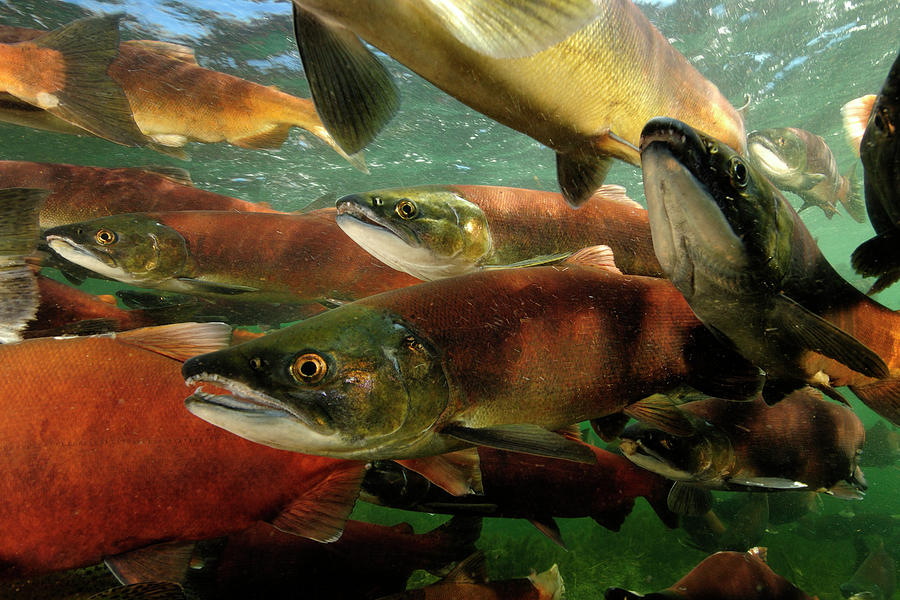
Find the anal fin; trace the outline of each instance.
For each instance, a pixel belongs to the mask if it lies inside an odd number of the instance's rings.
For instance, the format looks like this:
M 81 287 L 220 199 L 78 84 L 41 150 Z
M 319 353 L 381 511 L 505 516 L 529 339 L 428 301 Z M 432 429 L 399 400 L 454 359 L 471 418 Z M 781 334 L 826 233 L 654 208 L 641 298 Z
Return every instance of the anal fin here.
M 150 546 L 104 559 L 104 563 L 118 580 L 125 585 L 148 582 L 170 582 L 179 584 L 184 582 L 193 552 L 195 546 L 195 542 L 167 542 Z

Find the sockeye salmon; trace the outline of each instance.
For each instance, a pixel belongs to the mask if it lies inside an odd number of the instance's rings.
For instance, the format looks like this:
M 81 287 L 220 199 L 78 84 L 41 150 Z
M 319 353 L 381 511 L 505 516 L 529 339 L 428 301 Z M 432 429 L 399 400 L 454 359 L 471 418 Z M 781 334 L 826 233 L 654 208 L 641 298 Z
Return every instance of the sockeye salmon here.
M 276 212 L 266 204 L 254 203 L 202 190 L 186 184 L 189 180 L 186 171 L 174 168 L 157 168 L 153 170 L 134 168 L 106 168 L 20 161 L 0 161 L 0 187 L 23 187 L 45 189 L 51 191 L 40 207 L 40 226 L 44 229 L 114 214 L 149 211 L 199 210 L 221 210 L 251 212 Z
M 387 189 L 345 196 L 337 201 L 337 224 L 355 241 L 377 258 L 392 267 L 424 280 L 460 275 L 481 269 L 514 266 L 532 266 L 564 258 L 565 254 L 603 243 L 613 250 L 616 265 L 623 273 L 659 277 L 664 276 L 654 254 L 646 210 L 628 197 L 621 186 L 603 186 L 577 210 L 573 210 L 559 194 L 534 190 L 478 185 L 443 185 Z
M 114 142 L 129 146 L 145 145 L 147 141 L 134 121 L 129 103 L 121 87 L 111 76 L 110 67 L 119 50 L 118 14 L 78 20 L 51 32 L 39 32 L 23 37 L 5 35 L 0 43 L 0 114 L 7 112 L 23 116 L 27 122 L 33 113 L 45 112 L 67 132 L 89 133 Z
M 125 107 L 133 117 L 132 126 L 155 149 L 164 151 L 167 147 L 180 147 L 191 141 L 212 143 L 225 141 L 244 148 L 279 148 L 286 139 L 292 126 L 300 127 L 330 146 L 357 169 L 367 172 L 363 155 L 349 156 L 336 144 L 319 119 L 311 100 L 295 97 L 278 90 L 223 73 L 199 67 L 191 47 L 151 40 L 131 40 L 118 44 L 118 52 L 108 66 L 108 75 L 127 100 Z M 38 118 L 12 104 L 7 111 L 0 104 L 0 118 L 33 126 Z M 0 34 L 5 39 L 18 41 L 40 39 L 44 31 L 4 27 Z M 60 128 L 49 119 L 37 127 L 74 134 L 64 125 Z
M 759 391 L 759 371 L 717 343 L 695 317 L 676 289 L 666 280 L 616 274 L 606 268 L 567 263 L 566 268 L 540 267 L 482 272 L 399 289 L 351 303 L 231 349 L 194 358 L 182 370 L 189 383 L 208 382 L 232 392 L 226 396 L 199 391 L 187 400 L 188 409 L 198 416 L 249 439 L 284 449 L 368 460 L 427 457 L 475 445 L 590 462 L 597 461 L 593 451 L 550 431 L 578 422 L 623 412 L 642 418 L 654 416 L 638 401 L 653 393 L 688 383 L 700 389 L 720 388 L 728 397 L 747 398 Z
M 640 166 L 637 146 L 642 125 L 654 116 L 666 115 L 681 119 L 742 152 L 746 149 L 743 119 L 713 84 L 704 78 L 667 40 L 630 0 L 598 0 L 594 2 L 541 1 L 524 3 L 494 2 L 387 2 L 380 0 L 294 0 L 296 37 L 314 101 L 327 128 L 347 153 L 364 148 L 399 105 L 390 76 L 357 37 L 369 42 L 455 98 L 496 121 L 524 133 L 556 151 L 559 184 L 566 199 L 576 205 L 586 200 L 602 183 L 614 157 Z
M 44 233 L 50 248 L 65 259 L 110 278 L 142 287 L 210 297 L 229 296 L 237 300 L 295 303 L 342 302 L 417 283 L 417 279 L 387 267 L 360 248 L 342 232 L 335 222 L 333 208 L 302 214 L 241 213 L 218 211 L 184 211 L 111 216 L 49 229 Z
M 642 140 L 643 173 L 655 252 L 669 279 L 682 292 L 699 318 L 720 336 L 728 339 L 746 358 L 767 372 L 764 396 L 770 404 L 808 383 L 837 398 L 835 387 L 847 385 L 876 412 L 896 423 L 900 422 L 900 344 L 900 316 L 867 297 L 843 279 L 826 260 L 800 218 L 778 190 L 730 148 L 673 119 L 654 119 L 646 125 Z

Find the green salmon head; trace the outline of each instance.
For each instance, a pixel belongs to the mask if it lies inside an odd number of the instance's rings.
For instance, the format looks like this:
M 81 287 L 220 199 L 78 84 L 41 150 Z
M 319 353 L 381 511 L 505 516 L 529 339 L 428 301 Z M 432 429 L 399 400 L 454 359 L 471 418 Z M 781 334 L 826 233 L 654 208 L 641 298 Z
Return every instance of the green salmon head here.
M 776 285 L 783 279 L 790 263 L 793 227 L 793 211 L 775 187 L 728 146 L 696 131 L 682 122 L 666 118 L 654 118 L 643 129 L 641 140 L 643 178 L 655 253 L 666 275 L 690 303 L 695 294 L 695 282 L 700 279 L 730 288 L 734 291 L 758 293 Z
M 441 361 L 429 343 L 389 311 L 350 303 L 253 341 L 189 359 L 183 366 L 183 374 L 188 383 L 208 382 L 231 393 L 213 396 L 200 389 L 185 402 L 190 411 L 201 418 L 249 440 L 277 448 L 327 456 L 368 460 L 414 455 L 432 439 L 431 430 L 449 402 L 449 389 Z
M 45 238 L 50 248 L 64 259 L 107 277 L 130 284 L 145 285 L 176 277 L 183 272 L 188 258 L 188 252 L 185 240 L 177 231 L 147 216 L 138 214 L 121 214 L 52 228 L 45 231 Z
M 805 189 L 809 187 L 805 182 L 807 163 L 807 147 L 805 141 L 795 128 L 773 128 L 749 133 L 747 141 L 749 157 L 754 166 L 774 183 L 784 189 Z
M 346 196 L 337 201 L 337 222 L 344 232 L 368 252 L 389 266 L 424 280 L 431 280 L 459 275 L 476 270 L 478 266 L 491 252 L 492 244 L 489 226 L 482 209 L 451 190 L 442 187 L 428 186 L 424 187 L 390 189 Z
M 695 424 L 695 432 L 688 436 L 677 436 L 653 428 L 641 423 L 630 424 L 622 433 L 620 447 L 627 458 L 639 466 L 672 480 L 679 481 L 686 481 L 716 485 L 722 482 L 727 474 L 733 469 L 735 458 L 733 447 L 728 437 L 708 422 L 702 421 Z

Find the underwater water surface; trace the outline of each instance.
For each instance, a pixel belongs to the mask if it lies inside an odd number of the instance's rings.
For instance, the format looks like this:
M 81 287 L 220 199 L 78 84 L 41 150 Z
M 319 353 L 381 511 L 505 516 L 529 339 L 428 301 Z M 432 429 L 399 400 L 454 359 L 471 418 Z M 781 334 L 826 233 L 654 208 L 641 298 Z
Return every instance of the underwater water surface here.
M 248 150 L 225 144 L 188 144 L 189 161 L 183 161 L 142 148 L 126 148 L 95 138 L 56 134 L 0 123 L 0 159 L 51 162 L 105 167 L 171 165 L 189 170 L 194 186 L 292 212 L 324 196 L 333 197 L 380 188 L 428 184 L 481 184 L 557 191 L 554 153 L 534 140 L 478 114 L 379 52 L 393 75 L 401 93 L 400 110 L 364 153 L 370 174 L 359 173 L 320 141 L 296 127 L 278 150 Z M 846 174 L 858 160 L 844 138 L 839 108 L 845 103 L 864 94 L 877 93 L 897 53 L 900 36 L 900 8 L 893 1 L 678 0 L 639 6 L 679 51 L 737 107 L 750 97 L 745 119 L 747 131 L 775 127 L 798 127 L 822 136 L 833 151 L 840 171 Z M 309 90 L 293 37 L 290 2 L 238 0 L 0 0 L 0 24 L 51 29 L 83 16 L 122 12 L 122 39 L 163 39 L 193 47 L 200 65 L 309 98 Z M 563 550 L 523 520 L 486 519 L 478 547 L 484 550 L 491 579 L 520 577 L 558 563 L 570 600 L 599 598 L 608 585 L 648 592 L 669 586 L 709 553 L 692 546 L 683 530 L 666 528 L 642 499 L 618 532 L 608 531 L 589 519 L 558 519 L 568 550 Z M 856 538 L 879 535 L 896 561 L 900 559 L 900 470 L 896 466 L 865 468 L 869 489 L 863 501 L 840 500 L 823 494 L 816 509 L 799 522 L 769 526 L 759 544 L 769 548 L 769 566 L 810 594 L 825 600 L 842 597 L 839 589 L 862 559 Z M 801 214 L 831 264 L 851 283 L 864 285 L 849 265 L 851 252 L 872 234 L 871 226 L 840 214 L 829 220 L 815 207 Z M 359 503 L 352 517 L 387 524 L 409 521 L 421 532 L 445 521 L 448 517 L 405 512 Z M 640 170 L 617 161 L 605 181 L 625 186 L 629 196 L 645 206 Z M 900 309 L 900 285 L 875 297 L 890 308 Z M 868 427 L 880 419 L 853 397 L 853 406 Z M 435 580 L 421 572 L 413 576 L 411 587 Z M 96 283 L 93 292 L 114 288 L 110 284 Z M 580 90 L 585 94 L 602 94 L 603 90 Z

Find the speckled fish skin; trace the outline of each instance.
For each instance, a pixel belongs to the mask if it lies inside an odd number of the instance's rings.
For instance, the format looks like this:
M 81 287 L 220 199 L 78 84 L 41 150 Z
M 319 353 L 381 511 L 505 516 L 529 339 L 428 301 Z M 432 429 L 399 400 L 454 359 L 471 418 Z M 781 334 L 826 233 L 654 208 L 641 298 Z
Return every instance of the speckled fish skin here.
M 349 463 L 279 451 L 249 443 L 200 421 L 184 410 L 185 385 L 180 373 L 181 362 L 112 337 L 101 336 L 65 339 L 41 338 L 0 347 L 0 358 L 5 373 L 15 373 L 16 377 L 3 377 L 0 387 L 0 446 L 5 460 L 0 482 L 5 500 L 0 507 L 0 577 L 18 577 L 93 564 L 106 557 L 163 541 L 211 538 L 248 527 L 258 520 L 269 519 L 330 475 L 357 466 Z
M 504 269 L 430 282 L 373 296 L 332 310 L 232 349 L 194 357 L 185 363 L 183 374 L 190 380 L 222 382 L 224 378 L 266 395 L 265 406 L 278 408 L 278 417 L 265 410 L 265 422 L 247 414 L 261 407 L 235 406 L 233 395 L 223 404 L 217 399 L 190 398 L 191 412 L 256 441 L 299 451 L 350 458 L 393 459 L 434 455 L 473 444 L 440 433 L 442 428 L 452 424 L 475 429 L 507 424 L 533 424 L 550 430 L 613 413 L 656 392 L 689 383 L 697 387 L 746 374 L 745 363 L 715 342 L 668 280 L 614 274 L 592 266 L 567 265 L 563 268 Z M 703 372 L 705 352 L 715 353 L 715 370 Z M 749 385 L 758 392 L 755 367 Z
M 178 183 L 163 175 L 137 168 L 107 168 L 21 161 L 0 161 L 0 187 L 31 187 L 52 190 L 41 206 L 40 223 L 43 229 L 119 213 L 179 210 L 224 210 L 248 212 L 275 212 L 266 205 L 244 201 Z
M 678 53 L 634 4 L 627 0 L 599 0 L 600 17 L 562 42 L 526 58 L 496 59 L 479 53 L 458 41 L 437 21 L 424 3 L 371 0 L 294 0 L 297 5 L 350 30 L 451 95 L 489 117 L 526 134 L 562 154 L 582 154 L 599 152 L 640 166 L 638 151 L 605 136 L 609 132 L 637 147 L 642 126 L 652 116 L 667 115 L 682 119 L 742 152 L 746 146 L 742 118 L 722 94 Z

